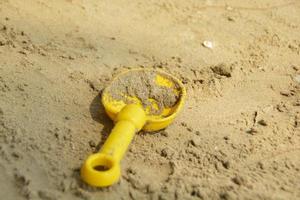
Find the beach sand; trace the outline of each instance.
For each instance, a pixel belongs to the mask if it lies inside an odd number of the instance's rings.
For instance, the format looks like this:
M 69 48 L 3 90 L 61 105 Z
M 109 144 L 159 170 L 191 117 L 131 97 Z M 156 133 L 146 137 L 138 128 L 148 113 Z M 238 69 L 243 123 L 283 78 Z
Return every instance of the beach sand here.
M 11 200 L 33 199 L 50 200 L 149 199 L 153 200 L 184 199 L 300 199 L 300 5 L 299 1 L 269 0 L 258 1 L 242 0 L 190 0 L 110 1 L 56 0 L 52 1 L 38 0 L 18 1 L 0 0 L 0 199 Z M 140 132 L 135 137 L 121 163 L 122 177 L 118 183 L 108 188 L 92 188 L 81 181 L 79 171 L 81 166 L 88 155 L 99 150 L 113 126 L 103 109 L 100 99 L 101 92 L 118 72 L 137 67 L 156 68 L 171 73 L 183 82 L 187 90 L 187 100 L 183 110 L 173 123 L 164 130 L 153 133 Z

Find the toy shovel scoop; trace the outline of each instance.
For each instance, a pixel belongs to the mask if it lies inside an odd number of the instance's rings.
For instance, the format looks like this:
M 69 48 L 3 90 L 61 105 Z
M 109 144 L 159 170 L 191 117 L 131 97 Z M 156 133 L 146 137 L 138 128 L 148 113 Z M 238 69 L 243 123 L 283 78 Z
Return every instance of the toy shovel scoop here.
M 105 88 L 102 94 L 102 103 L 108 116 L 114 121 L 115 125 L 106 141 L 98 153 L 90 155 L 86 160 L 81 169 L 81 177 L 87 183 L 93 186 L 102 187 L 109 186 L 115 183 L 119 180 L 121 172 L 120 167 L 120 162 L 136 132 L 141 130 L 150 131 L 156 131 L 167 127 L 174 119 L 183 106 L 186 95 L 185 89 L 182 83 L 176 78 L 164 72 L 150 69 L 134 69 L 121 74 L 114 79 L 107 88 Z

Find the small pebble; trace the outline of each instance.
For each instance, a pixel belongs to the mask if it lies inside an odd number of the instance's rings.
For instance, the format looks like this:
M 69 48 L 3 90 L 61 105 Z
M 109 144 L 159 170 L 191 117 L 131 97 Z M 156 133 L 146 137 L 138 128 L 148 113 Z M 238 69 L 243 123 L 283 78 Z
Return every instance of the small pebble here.
M 18 85 L 17 88 L 21 91 L 25 91 L 24 87 L 22 86 L 24 85 Z
M 207 41 L 203 41 L 202 45 L 207 48 L 212 49 L 214 45 L 213 46 L 213 42 L 211 41 L 205 40 Z
M 169 158 L 169 159 L 174 155 L 174 151 L 172 149 L 168 148 L 163 148 L 165 149 L 162 149 L 160 154 L 162 157 Z
M 258 167 L 263 170 L 264 168 L 264 166 L 262 162 L 260 160 L 257 164 Z
M 233 199 L 229 192 L 221 192 L 219 195 L 220 199 L 223 200 L 228 200 Z
M 245 185 L 246 181 L 243 177 L 239 176 L 235 176 L 237 177 L 232 178 L 232 180 L 235 184 L 240 185 Z
M 200 135 L 200 131 L 195 131 L 195 133 L 198 137 Z
M 166 149 L 162 149 L 161 154 L 162 157 L 167 157 L 168 155 L 167 150 Z
M 189 132 L 193 132 L 193 129 L 191 127 L 187 127 L 187 129 Z
M 231 168 L 230 167 L 230 162 L 228 161 L 224 161 L 226 162 L 222 162 L 223 167 L 227 169 Z
M 227 17 L 228 21 L 235 21 L 234 18 L 230 17 Z
M 183 122 L 180 124 L 184 127 L 187 127 L 187 123 Z
M 229 137 L 228 136 L 224 136 L 223 139 L 225 140 L 229 140 Z
M 223 76 L 230 78 L 232 75 L 232 69 L 233 71 L 232 67 L 227 65 L 223 63 L 221 63 L 217 65 L 211 67 L 211 69 L 216 75 Z
M 46 200 L 54 200 L 58 199 L 58 198 L 57 194 L 54 193 L 47 190 L 40 190 L 39 192 L 38 190 L 38 195 L 41 199 Z
M 16 158 L 21 158 L 21 155 L 17 152 L 12 152 L 12 156 Z
M 293 106 L 300 106 L 300 100 L 297 100 L 297 101 L 293 103 Z M 1 113 L 1 108 L 0 110 L 0 115 Z
M 164 131 L 162 131 L 161 134 L 162 136 L 167 137 L 169 136 L 168 132 Z
M 194 188 L 191 193 L 191 196 L 198 197 L 199 199 L 203 199 L 202 195 L 199 189 L 195 188 Z
M 92 148 L 96 147 L 96 143 L 95 142 L 91 140 L 90 142 L 89 140 L 89 144 L 91 148 Z
M 136 170 L 130 167 L 129 168 L 128 167 L 126 171 L 128 175 L 129 174 L 135 175 L 137 173 Z
M 282 90 L 284 91 L 280 91 L 280 94 L 283 96 L 288 96 L 286 97 L 290 96 L 290 92 L 286 90 Z
M 259 124 L 263 126 L 267 126 L 267 125 L 266 121 L 262 119 L 263 120 L 259 120 L 258 123 Z
M 28 55 L 27 54 L 25 51 L 21 50 L 17 52 L 24 55 Z
M 296 71 L 300 70 L 300 67 L 293 65 L 292 68 Z
M 253 135 L 259 132 L 254 128 L 251 128 L 251 129 L 246 132 Z
M 188 143 L 192 145 L 193 146 L 197 147 L 201 145 L 201 139 L 197 137 L 192 138 L 191 141 L 190 139 Z

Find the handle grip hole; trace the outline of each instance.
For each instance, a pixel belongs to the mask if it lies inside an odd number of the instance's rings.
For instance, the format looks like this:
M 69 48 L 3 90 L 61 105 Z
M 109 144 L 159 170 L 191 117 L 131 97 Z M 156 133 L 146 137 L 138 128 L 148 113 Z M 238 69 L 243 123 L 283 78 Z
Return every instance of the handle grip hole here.
M 97 165 L 93 167 L 94 170 L 102 172 L 103 171 L 107 171 L 111 168 L 109 166 L 103 165 Z
M 118 160 L 117 160 L 113 157 L 109 155 L 101 153 L 97 153 L 89 156 L 88 158 L 85 162 L 81 169 L 81 175 L 85 182 L 86 182 L 91 185 L 95 186 L 104 187 L 111 185 L 119 180 L 120 174 L 120 168 Z

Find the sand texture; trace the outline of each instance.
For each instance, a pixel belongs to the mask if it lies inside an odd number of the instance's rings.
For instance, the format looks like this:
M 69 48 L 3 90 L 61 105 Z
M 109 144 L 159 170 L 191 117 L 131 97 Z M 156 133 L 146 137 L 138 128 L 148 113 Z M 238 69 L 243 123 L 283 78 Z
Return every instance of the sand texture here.
M 118 76 L 107 86 L 105 91 L 115 100 L 122 101 L 128 104 L 136 103 L 131 98 L 137 98 L 141 103 L 144 108 L 149 110 L 149 114 L 156 115 L 160 115 L 165 108 L 170 108 L 176 105 L 180 97 L 180 93 L 176 93 L 176 91 L 181 91 L 177 83 L 169 77 L 164 76 L 158 72 L 148 70 L 140 71 L 136 71 L 134 70 L 129 73 L 124 74 Z M 174 85 L 171 87 L 161 86 L 156 83 L 156 76 L 158 75 L 164 77 L 173 82 Z M 152 103 L 151 100 L 155 102 L 155 104 Z M 153 105 L 157 105 L 157 108 L 153 106 Z
M 300 2 L 296 0 L 225 0 L 148 0 L 85 1 L 79 0 L 0 0 L 0 200 L 125 200 L 129 199 L 144 200 L 244 199 L 267 200 L 300 199 Z M 181 80 L 187 89 L 187 100 L 182 111 L 173 124 L 164 130 L 153 133 L 142 132 L 136 135 L 121 164 L 122 174 L 120 182 L 112 187 L 101 189 L 89 187 L 80 180 L 79 170 L 87 156 L 98 151 L 114 125 L 106 115 L 100 102 L 101 92 L 115 75 L 131 68 L 146 67 L 162 70 L 172 74 Z

